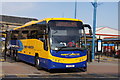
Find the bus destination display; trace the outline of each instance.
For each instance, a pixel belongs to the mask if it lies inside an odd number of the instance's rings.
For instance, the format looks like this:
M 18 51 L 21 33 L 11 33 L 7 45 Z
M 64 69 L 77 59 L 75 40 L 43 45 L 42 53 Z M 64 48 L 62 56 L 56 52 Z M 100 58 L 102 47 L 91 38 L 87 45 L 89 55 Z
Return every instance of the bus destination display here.
M 56 22 L 56 26 L 60 26 L 69 27 L 77 27 L 77 22 Z

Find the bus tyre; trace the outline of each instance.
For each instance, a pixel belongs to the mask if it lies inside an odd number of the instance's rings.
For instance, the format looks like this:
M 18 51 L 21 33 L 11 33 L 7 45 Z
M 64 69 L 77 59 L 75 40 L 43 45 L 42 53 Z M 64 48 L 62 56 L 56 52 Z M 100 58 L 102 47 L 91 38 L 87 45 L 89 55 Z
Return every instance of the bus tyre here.
M 40 60 L 38 56 L 36 56 L 35 59 L 35 66 L 38 70 L 42 69 L 40 66 Z
M 84 72 L 88 71 L 87 70 L 87 67 L 83 67 L 82 70 Z
M 20 61 L 17 53 L 17 50 L 16 50 L 14 55 L 15 59 L 16 62 Z
M 14 61 L 15 59 L 15 50 L 11 50 L 11 57 Z
M 56 71 L 52 69 L 48 69 L 48 70 L 50 73 L 54 73 Z

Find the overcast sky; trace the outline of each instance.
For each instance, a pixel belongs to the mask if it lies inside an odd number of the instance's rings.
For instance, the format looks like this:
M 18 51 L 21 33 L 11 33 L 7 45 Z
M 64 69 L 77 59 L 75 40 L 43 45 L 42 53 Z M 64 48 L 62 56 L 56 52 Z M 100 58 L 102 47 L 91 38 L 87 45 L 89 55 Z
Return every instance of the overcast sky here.
M 0 2 L 0 6 L 2 4 L 1 9 L 2 9 L 0 13 L 3 15 L 15 16 L 26 17 L 30 17 L 39 19 L 55 17 L 61 17 L 70 18 L 74 18 L 74 14 L 75 8 L 74 10 L 75 2 L 2 2 L 1 4 Z M 97 27 L 109 27 L 117 29 L 118 27 L 118 2 L 102 2 L 102 4 L 98 6 L 97 13 Z M 77 19 L 81 19 L 84 23 L 87 23 L 91 25 L 92 27 L 93 23 L 93 7 L 90 2 L 77 2 Z

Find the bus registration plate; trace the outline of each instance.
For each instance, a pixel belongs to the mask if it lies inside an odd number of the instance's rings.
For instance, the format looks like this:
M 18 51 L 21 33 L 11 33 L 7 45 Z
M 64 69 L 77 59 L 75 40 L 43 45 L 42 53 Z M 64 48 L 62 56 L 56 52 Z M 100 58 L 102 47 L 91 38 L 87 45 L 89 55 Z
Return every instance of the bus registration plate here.
M 66 67 L 75 67 L 75 65 L 66 65 Z

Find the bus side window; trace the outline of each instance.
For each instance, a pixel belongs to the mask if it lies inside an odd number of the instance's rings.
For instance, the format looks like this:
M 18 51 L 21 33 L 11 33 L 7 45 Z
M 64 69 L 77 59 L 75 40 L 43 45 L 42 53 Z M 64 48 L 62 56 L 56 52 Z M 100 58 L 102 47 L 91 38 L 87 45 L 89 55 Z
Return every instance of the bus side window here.
M 18 39 L 18 35 L 19 31 L 13 31 L 11 35 L 11 39 L 13 40 L 17 40 Z
M 28 37 L 28 31 L 22 31 L 22 34 L 21 39 L 27 39 Z
M 31 30 L 30 36 L 32 39 L 36 39 L 38 31 L 37 30 L 33 30 L 32 32 Z

